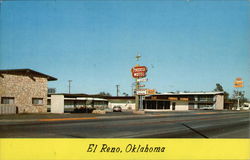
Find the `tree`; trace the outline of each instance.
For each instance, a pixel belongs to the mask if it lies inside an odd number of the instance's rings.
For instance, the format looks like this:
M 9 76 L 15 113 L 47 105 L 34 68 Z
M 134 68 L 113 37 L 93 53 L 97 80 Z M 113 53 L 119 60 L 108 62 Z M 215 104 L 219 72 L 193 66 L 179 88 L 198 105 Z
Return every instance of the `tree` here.
M 222 85 L 218 83 L 217 82 L 216 87 L 214 90 L 215 91 L 224 91 Z
M 234 89 L 233 94 L 232 98 L 234 99 L 237 99 L 239 97 L 242 101 L 246 102 L 247 100 L 248 99 L 244 97 L 245 93 L 246 92 L 242 91 L 235 90 Z
M 161 92 L 157 91 L 156 90 L 156 94 L 161 94 Z
M 124 92 L 123 93 L 124 96 L 128 96 L 128 94 Z
M 244 97 L 244 92 L 236 90 L 234 90 L 233 93 L 232 97 L 233 99 L 237 99 L 239 96 L 240 99 Z
M 225 91 L 224 92 L 224 98 L 225 100 L 229 100 L 229 93 Z
M 246 102 L 248 102 L 248 100 L 245 96 L 244 98 L 245 92 L 243 91 L 234 90 L 233 93 L 232 98 L 234 99 L 238 99 L 239 96 L 240 101 L 240 105 L 241 105 Z
M 111 96 L 111 94 L 107 92 L 101 92 L 97 95 L 104 96 Z

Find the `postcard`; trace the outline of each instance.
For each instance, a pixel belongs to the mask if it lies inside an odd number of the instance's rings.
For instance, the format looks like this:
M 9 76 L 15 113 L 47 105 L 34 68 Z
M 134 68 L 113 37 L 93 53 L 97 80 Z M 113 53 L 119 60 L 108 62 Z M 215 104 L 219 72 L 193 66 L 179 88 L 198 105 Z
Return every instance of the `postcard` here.
M 0 0 L 0 7 L 0 160 L 79 160 L 108 159 L 123 160 L 154 160 L 250 160 L 250 86 L 249 62 L 250 4 L 248 0 L 232 0 L 228 1 L 220 0 Z

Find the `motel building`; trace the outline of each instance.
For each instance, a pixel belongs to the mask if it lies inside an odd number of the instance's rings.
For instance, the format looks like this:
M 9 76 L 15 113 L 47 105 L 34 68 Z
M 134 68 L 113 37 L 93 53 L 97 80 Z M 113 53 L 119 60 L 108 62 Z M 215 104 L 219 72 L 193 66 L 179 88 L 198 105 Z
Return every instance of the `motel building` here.
M 202 110 L 206 109 L 215 110 L 223 110 L 224 108 L 224 92 L 195 92 L 181 93 L 183 92 L 174 93 L 170 93 L 158 94 L 145 96 L 143 103 L 143 109 L 146 111 L 176 111 L 197 110 Z
M 6 114 L 29 113 L 42 113 L 47 112 L 47 98 L 48 86 L 48 82 L 57 80 L 57 78 L 51 76 L 31 69 L 10 69 L 6 70 L 0 70 L 0 114 Z
M 91 95 L 82 93 L 78 94 L 59 93 L 56 93 L 52 94 L 48 94 L 47 104 L 48 108 L 48 111 L 52 113 L 58 113 L 73 112 L 77 109 L 86 109 L 84 110 L 92 109 L 99 110 L 112 111 L 113 107 L 118 106 L 120 106 L 124 112 L 125 111 L 134 110 L 135 108 L 135 97 L 133 96 L 109 96 Z
M 199 110 L 224 110 L 224 92 L 195 92 L 183 93 L 180 92 L 176 93 L 169 93 L 150 95 L 145 96 L 142 105 L 144 111 L 176 111 Z M 98 95 L 78 94 L 74 94 L 58 93 L 56 94 L 52 94 L 48 96 L 48 107 L 51 113 L 60 113 L 71 112 L 75 110 L 73 109 L 80 108 L 93 108 L 91 109 L 110 111 L 116 106 L 120 106 L 122 109 L 122 111 L 130 111 L 135 110 L 135 96 L 102 96 Z
M 62 93 L 57 93 L 53 94 L 48 94 L 47 107 L 48 105 L 48 111 L 52 113 L 59 113 L 72 112 L 76 109 L 89 109 L 93 108 L 99 110 L 104 110 L 108 108 L 108 100 L 100 97 L 101 96 L 95 95 L 91 95 L 80 93 L 76 94 Z

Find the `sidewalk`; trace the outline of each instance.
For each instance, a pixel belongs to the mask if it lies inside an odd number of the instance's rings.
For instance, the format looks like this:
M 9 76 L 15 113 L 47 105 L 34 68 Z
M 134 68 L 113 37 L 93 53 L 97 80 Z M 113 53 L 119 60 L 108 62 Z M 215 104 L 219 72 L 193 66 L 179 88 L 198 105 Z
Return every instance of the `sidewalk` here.
M 140 115 L 134 114 L 131 112 L 107 112 L 106 114 L 102 114 L 82 113 L 71 113 L 57 114 L 49 113 L 29 114 L 22 114 L 4 115 L 0 115 L 0 124 L 5 122 L 6 123 L 27 122 L 40 122 L 59 121 L 64 121 L 68 120 L 69 121 L 80 120 L 107 119 L 123 118 L 140 117 L 151 115 L 151 114 Z
M 0 115 L 0 122 L 3 120 L 33 120 L 44 119 L 48 119 L 53 118 L 51 119 L 58 118 L 73 118 L 92 117 L 109 117 L 111 118 L 129 116 L 143 116 L 143 115 L 135 114 L 131 111 L 125 111 L 123 112 L 106 112 L 106 114 L 102 114 L 84 113 L 65 113 L 61 114 L 49 113 L 32 113 L 18 114 L 4 115 Z M 153 116 L 156 115 L 167 115 L 186 114 L 190 112 L 188 111 L 180 111 L 158 112 L 151 112 L 151 111 L 145 113 L 144 116 L 147 115 L 147 116 L 149 115 Z
M 64 118 L 81 117 L 91 117 L 95 114 L 83 113 L 71 113 L 73 114 L 69 113 L 60 114 L 46 113 L 34 113 L 28 114 L 28 113 L 26 114 L 20 114 L 4 115 L 0 115 L 0 120 L 23 120 L 36 119 L 40 119 L 45 118 L 43 119 L 54 118 Z
M 107 112 L 106 114 L 102 114 L 82 113 L 71 113 L 57 114 L 49 113 L 29 114 L 24 114 L 4 115 L 0 115 L 0 124 L 7 123 L 38 122 L 42 122 L 61 121 L 65 121 L 86 120 L 107 119 L 113 119 L 132 118 L 153 117 L 163 117 L 167 116 L 169 117 L 173 116 L 192 115 L 217 114 L 221 113 L 225 113 L 225 111 L 173 111 L 169 112 L 148 112 L 145 114 L 135 114 L 132 112 Z

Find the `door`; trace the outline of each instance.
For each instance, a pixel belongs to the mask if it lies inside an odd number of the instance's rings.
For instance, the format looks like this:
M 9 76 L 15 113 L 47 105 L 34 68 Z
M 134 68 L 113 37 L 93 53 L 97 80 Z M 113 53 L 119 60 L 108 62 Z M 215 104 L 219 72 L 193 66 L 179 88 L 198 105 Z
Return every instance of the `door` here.
M 172 102 L 172 110 L 175 110 L 176 102 Z

